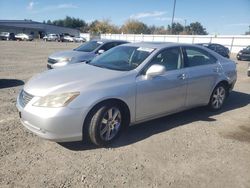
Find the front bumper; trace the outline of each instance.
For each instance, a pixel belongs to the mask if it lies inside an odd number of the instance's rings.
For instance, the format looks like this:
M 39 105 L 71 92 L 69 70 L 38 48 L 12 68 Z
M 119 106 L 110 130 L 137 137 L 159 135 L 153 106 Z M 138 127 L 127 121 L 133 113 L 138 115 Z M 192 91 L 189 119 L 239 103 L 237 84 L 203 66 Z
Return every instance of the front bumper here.
M 35 134 L 45 139 L 46 139 L 58 142 L 78 141 L 82 140 L 82 130 L 83 124 L 86 114 L 86 110 L 81 108 L 79 109 L 72 109 L 67 107 L 57 108 L 51 108 L 39 107 L 31 106 L 38 97 L 35 97 L 23 108 L 18 97 L 16 105 L 20 115 L 21 123 L 29 130 Z

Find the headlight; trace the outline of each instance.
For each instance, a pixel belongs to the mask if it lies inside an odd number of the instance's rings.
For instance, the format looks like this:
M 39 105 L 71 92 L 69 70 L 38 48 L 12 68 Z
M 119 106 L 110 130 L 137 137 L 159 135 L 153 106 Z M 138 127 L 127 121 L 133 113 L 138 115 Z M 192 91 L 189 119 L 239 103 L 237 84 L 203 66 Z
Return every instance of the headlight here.
M 72 92 L 70 93 L 66 93 L 54 95 L 50 95 L 42 97 L 36 101 L 33 105 L 33 106 L 42 107 L 50 107 L 52 108 L 63 107 L 70 103 L 73 100 L 81 93 L 78 92 Z
M 73 59 L 71 58 L 67 57 L 69 58 L 63 58 L 59 59 L 58 63 L 65 62 L 69 62 Z

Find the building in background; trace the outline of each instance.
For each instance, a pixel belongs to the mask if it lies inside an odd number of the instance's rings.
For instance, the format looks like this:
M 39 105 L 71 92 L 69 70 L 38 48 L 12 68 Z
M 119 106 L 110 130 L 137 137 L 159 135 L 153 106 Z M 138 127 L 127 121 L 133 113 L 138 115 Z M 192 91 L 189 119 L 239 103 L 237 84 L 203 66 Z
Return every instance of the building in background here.
M 80 31 L 76 29 L 58 26 L 46 24 L 29 20 L 0 20 L 0 32 L 8 32 L 16 34 L 19 33 L 31 34 L 36 38 L 41 38 L 46 34 L 51 34 L 49 33 L 58 34 L 67 33 L 70 35 L 74 36 L 78 36 L 80 35 Z

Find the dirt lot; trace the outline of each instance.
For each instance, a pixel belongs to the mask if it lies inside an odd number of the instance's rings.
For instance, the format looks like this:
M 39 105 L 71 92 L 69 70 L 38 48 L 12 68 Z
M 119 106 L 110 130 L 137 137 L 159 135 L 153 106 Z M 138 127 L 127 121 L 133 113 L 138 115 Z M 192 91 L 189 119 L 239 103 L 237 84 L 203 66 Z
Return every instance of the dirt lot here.
M 247 62 L 238 62 L 238 80 L 234 90 L 223 109 L 220 113 L 212 113 L 200 108 L 187 111 L 129 128 L 109 149 L 96 147 L 79 142 L 60 144 L 44 140 L 27 131 L 20 123 L 15 105 L 16 97 L 23 83 L 33 75 L 46 70 L 46 62 L 48 55 L 55 51 L 75 48 L 77 44 L 35 42 L 0 42 L 0 173 L 0 187 L 228 187 L 250 187 L 250 78 L 246 76 Z

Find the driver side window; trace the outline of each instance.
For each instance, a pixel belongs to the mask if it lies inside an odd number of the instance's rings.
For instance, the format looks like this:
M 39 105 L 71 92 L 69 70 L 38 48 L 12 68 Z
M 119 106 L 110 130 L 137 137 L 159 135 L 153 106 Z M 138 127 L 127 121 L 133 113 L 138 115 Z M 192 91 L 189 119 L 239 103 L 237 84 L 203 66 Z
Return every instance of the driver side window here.
M 176 48 L 178 47 L 174 48 L 169 48 L 162 51 L 155 56 L 152 60 L 150 64 L 151 65 L 157 64 L 159 65 L 163 65 L 165 67 L 166 71 L 176 70 L 181 68 L 182 66 L 182 59 L 181 52 L 180 48 Z

